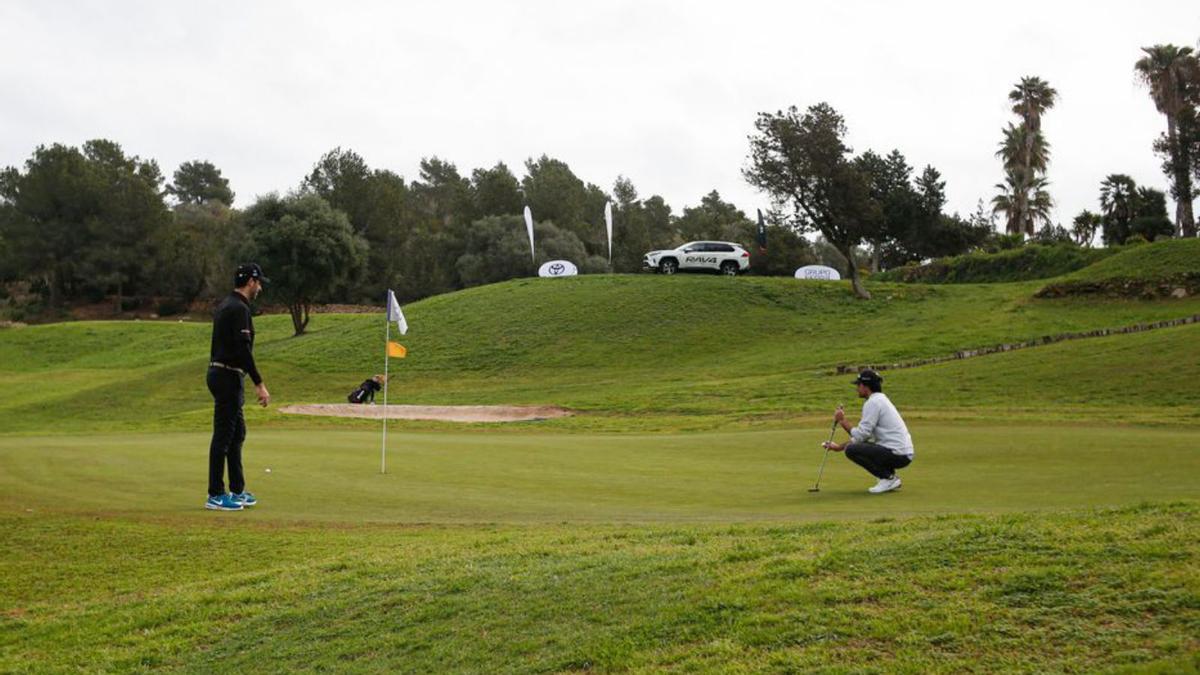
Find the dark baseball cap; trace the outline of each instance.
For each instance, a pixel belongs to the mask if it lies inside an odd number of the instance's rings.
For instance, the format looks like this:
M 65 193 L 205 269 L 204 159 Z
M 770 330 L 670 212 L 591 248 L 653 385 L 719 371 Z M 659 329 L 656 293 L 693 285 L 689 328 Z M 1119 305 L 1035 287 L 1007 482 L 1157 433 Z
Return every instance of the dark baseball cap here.
M 882 378 L 878 373 L 871 369 L 864 369 L 852 383 L 853 384 L 882 385 Z
M 251 279 L 259 280 L 263 284 L 271 283 L 269 278 L 265 277 L 259 265 L 255 263 L 248 263 L 239 265 L 235 273 L 235 285 L 239 287 L 244 285 Z

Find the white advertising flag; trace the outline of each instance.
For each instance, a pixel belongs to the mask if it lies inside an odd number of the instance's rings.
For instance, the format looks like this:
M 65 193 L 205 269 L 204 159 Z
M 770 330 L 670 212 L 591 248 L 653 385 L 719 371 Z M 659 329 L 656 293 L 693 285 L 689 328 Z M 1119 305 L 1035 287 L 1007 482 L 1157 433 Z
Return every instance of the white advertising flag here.
M 400 335 L 405 335 L 408 329 L 408 325 L 400 306 L 393 291 L 389 289 L 388 294 L 388 298 L 387 321 L 396 321 Z
M 531 259 L 536 263 L 536 256 L 534 250 L 534 232 L 532 215 L 529 206 L 525 206 L 524 211 L 524 217 L 527 229 L 531 250 Z
M 612 264 L 612 243 L 613 231 L 612 208 L 611 201 L 607 201 L 605 208 L 605 217 L 607 233 L 609 257 L 609 263 Z

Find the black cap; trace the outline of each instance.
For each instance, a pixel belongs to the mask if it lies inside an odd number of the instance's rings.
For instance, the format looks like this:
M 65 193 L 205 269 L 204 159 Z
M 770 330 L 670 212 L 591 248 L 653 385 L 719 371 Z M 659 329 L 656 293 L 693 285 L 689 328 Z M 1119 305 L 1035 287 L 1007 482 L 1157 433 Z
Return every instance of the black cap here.
M 882 377 L 872 369 L 864 369 L 852 383 L 853 384 L 882 385 Z
M 244 286 L 250 279 L 257 279 L 263 284 L 271 283 L 269 279 L 265 277 L 259 265 L 255 263 L 240 264 L 235 273 L 235 287 L 239 287 Z

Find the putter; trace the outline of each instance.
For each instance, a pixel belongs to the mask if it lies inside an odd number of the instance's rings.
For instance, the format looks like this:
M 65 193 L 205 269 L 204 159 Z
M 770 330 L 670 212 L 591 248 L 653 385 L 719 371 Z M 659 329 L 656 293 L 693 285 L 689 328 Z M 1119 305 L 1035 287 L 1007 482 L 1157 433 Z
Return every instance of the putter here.
M 811 493 L 815 493 L 820 491 L 819 485 L 823 472 L 823 471 L 828 455 L 829 450 L 826 446 L 824 455 L 820 466 L 817 480 L 813 487 L 807 490 Z M 830 435 L 827 443 L 831 443 L 837 428 L 837 421 L 834 421 L 832 425 Z M 842 404 L 837 407 L 842 410 Z

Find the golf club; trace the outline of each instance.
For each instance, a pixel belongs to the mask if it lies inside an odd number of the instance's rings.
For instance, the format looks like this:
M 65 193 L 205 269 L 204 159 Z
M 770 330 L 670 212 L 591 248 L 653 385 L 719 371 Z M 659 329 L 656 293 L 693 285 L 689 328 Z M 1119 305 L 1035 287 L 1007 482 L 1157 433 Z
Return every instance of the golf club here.
M 819 485 L 823 472 L 824 467 L 828 456 L 829 449 L 825 446 L 825 452 L 820 467 L 817 480 L 813 487 L 808 489 L 808 491 L 814 493 L 820 491 Z M 836 419 L 832 425 L 830 435 L 827 443 L 831 443 L 838 425 Z M 841 410 L 843 407 L 840 403 L 837 409 Z

